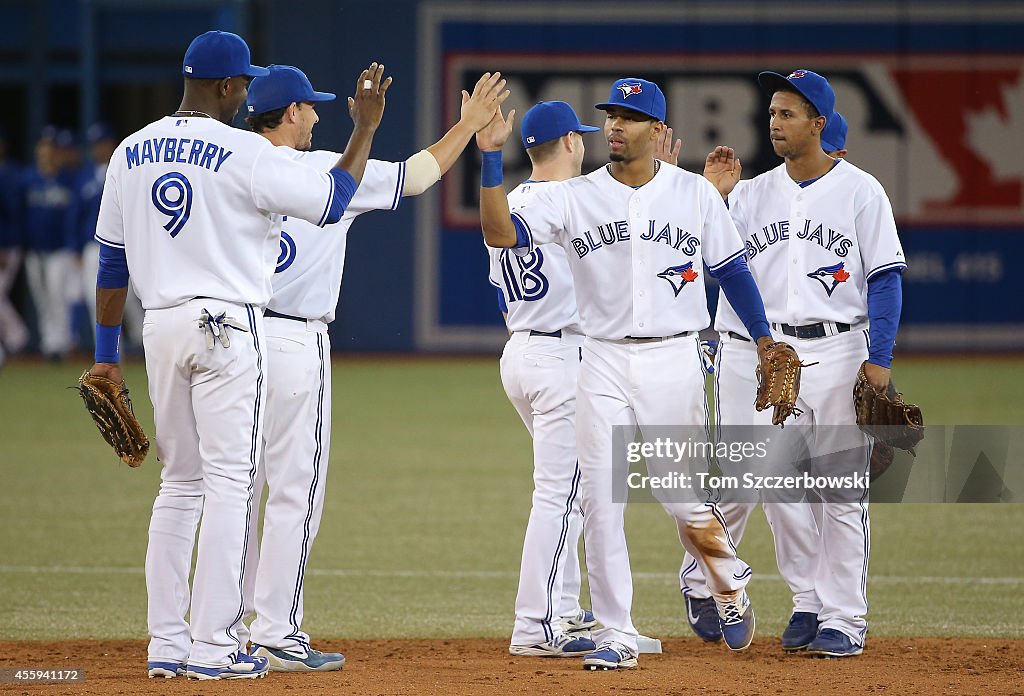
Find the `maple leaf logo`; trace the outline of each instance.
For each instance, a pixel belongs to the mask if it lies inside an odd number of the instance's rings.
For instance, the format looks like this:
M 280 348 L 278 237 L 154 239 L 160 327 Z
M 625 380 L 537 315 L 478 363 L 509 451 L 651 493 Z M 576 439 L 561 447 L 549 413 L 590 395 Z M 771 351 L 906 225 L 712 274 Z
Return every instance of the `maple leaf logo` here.
M 692 268 L 684 271 L 680 276 L 687 282 L 692 282 L 696 280 L 698 276 L 698 273 L 692 270 Z
M 833 278 L 838 282 L 843 282 L 847 281 L 850 276 L 848 272 L 843 269 L 839 269 L 832 274 Z
M 1002 91 L 1005 110 L 989 107 L 982 111 L 967 113 L 966 118 L 968 143 L 978 156 L 989 164 L 995 177 L 1003 180 L 1024 178 L 1024 158 L 1020 157 L 1019 150 L 1009 144 L 1020 141 L 1020 134 L 1024 129 L 1024 78 L 1014 86 L 1005 86 Z

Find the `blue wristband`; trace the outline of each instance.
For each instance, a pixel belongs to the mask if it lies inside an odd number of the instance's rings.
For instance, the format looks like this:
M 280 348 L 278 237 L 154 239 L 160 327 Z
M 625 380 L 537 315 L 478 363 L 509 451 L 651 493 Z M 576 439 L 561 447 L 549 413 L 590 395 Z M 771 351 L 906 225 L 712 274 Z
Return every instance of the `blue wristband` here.
M 121 325 L 111 326 L 100 325 L 97 321 L 96 326 L 96 336 L 95 359 L 96 363 L 119 363 L 119 340 L 121 329 Z
M 502 150 L 496 151 L 482 152 L 481 178 L 481 188 L 487 188 L 499 186 L 503 183 L 502 158 Z

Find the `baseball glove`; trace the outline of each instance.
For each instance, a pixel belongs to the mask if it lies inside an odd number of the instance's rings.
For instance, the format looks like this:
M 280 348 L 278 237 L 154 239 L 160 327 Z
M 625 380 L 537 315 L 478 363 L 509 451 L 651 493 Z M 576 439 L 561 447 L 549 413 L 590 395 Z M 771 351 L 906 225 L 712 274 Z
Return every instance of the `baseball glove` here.
M 108 378 L 92 375 L 87 369 L 78 381 L 78 389 L 88 411 L 104 439 L 124 462 L 134 468 L 140 465 L 149 451 L 150 443 L 134 414 L 127 387 L 124 382 L 118 384 Z
M 885 392 L 879 392 L 869 383 L 862 363 L 853 392 L 853 397 L 857 423 L 862 431 L 872 436 L 879 442 L 916 454 L 914 447 L 924 438 L 923 414 L 917 405 L 905 403 L 901 395 L 896 390 L 891 380 Z
M 870 481 L 874 481 L 888 470 L 894 460 L 895 455 L 895 451 L 893 447 L 882 442 L 875 442 L 872 451 L 869 470 L 870 474 Z
M 782 425 L 787 417 L 800 414 L 796 404 L 799 392 L 802 363 L 794 348 L 789 344 L 782 342 L 772 342 L 765 348 L 756 372 L 758 383 L 755 405 L 756 411 L 762 411 L 772 406 L 774 410 L 772 421 L 773 425 Z

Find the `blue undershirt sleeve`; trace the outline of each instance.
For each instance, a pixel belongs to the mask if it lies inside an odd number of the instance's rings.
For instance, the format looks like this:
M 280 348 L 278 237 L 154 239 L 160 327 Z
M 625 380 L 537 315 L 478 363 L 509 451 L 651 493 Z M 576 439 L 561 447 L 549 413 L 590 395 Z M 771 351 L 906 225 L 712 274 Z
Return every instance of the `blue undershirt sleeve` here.
M 328 211 L 323 224 L 332 224 L 338 222 L 342 217 L 359 185 L 348 171 L 336 168 L 330 170 L 329 174 L 333 181 L 333 189 Z
M 125 249 L 112 247 L 106 244 L 99 244 L 99 264 L 96 283 L 98 287 L 106 289 L 115 289 L 127 287 L 129 279 L 129 274 Z
M 744 256 L 740 256 L 711 274 L 718 280 L 722 290 L 753 340 L 757 341 L 761 336 L 770 336 L 769 326 L 766 317 L 762 298 L 750 272 Z
M 531 241 L 527 228 L 514 214 L 511 218 L 516 231 L 517 239 L 516 249 L 529 248 Z
M 868 315 L 870 323 L 869 336 L 870 344 L 868 362 L 887 368 L 891 366 L 892 356 L 902 305 L 902 274 L 898 268 L 877 274 L 868 281 L 867 299 Z

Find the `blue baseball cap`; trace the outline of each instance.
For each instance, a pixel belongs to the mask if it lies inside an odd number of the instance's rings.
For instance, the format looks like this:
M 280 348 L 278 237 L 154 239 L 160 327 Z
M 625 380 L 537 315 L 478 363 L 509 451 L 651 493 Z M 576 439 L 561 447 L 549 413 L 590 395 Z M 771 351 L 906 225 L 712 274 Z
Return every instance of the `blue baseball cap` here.
M 844 117 L 836 110 L 832 117 L 828 118 L 825 126 L 821 134 L 821 144 L 822 148 L 826 153 L 844 149 L 848 130 L 848 125 Z
M 817 110 L 820 116 L 830 118 L 834 110 L 835 104 L 835 94 L 833 89 L 826 79 L 817 73 L 804 69 L 798 69 L 786 76 L 774 72 L 766 71 L 759 73 L 757 80 L 762 89 L 770 96 L 781 89 L 794 89 L 808 100 Z
M 71 129 L 66 128 L 62 128 L 57 131 L 54 141 L 57 146 L 63 148 L 71 148 L 76 146 L 76 139 L 74 134 Z
M 609 107 L 621 107 L 640 112 L 659 121 L 665 121 L 666 115 L 666 102 L 665 97 L 660 88 L 655 83 L 638 78 L 624 78 L 616 81 L 611 88 L 608 102 L 595 104 L 595 108 L 605 110 Z
M 330 101 L 336 99 L 336 95 L 332 93 L 315 91 L 306 75 L 296 67 L 284 65 L 270 65 L 267 76 L 254 78 L 248 88 L 247 110 L 249 114 L 261 114 L 286 107 L 293 103 Z
M 91 144 L 106 140 L 115 140 L 117 139 L 111 126 L 104 122 L 95 122 L 86 130 L 86 139 Z
M 528 110 L 524 116 L 521 125 L 521 135 L 524 148 L 528 149 L 561 137 L 571 132 L 582 133 L 600 131 L 600 128 L 582 124 L 572 107 L 564 101 L 541 101 Z
M 241 37 L 234 33 L 214 30 L 197 36 L 188 47 L 183 60 L 183 75 L 190 78 L 217 79 L 246 75 L 252 77 L 265 76 L 269 73 L 266 68 L 251 65 L 251 59 L 249 47 Z

